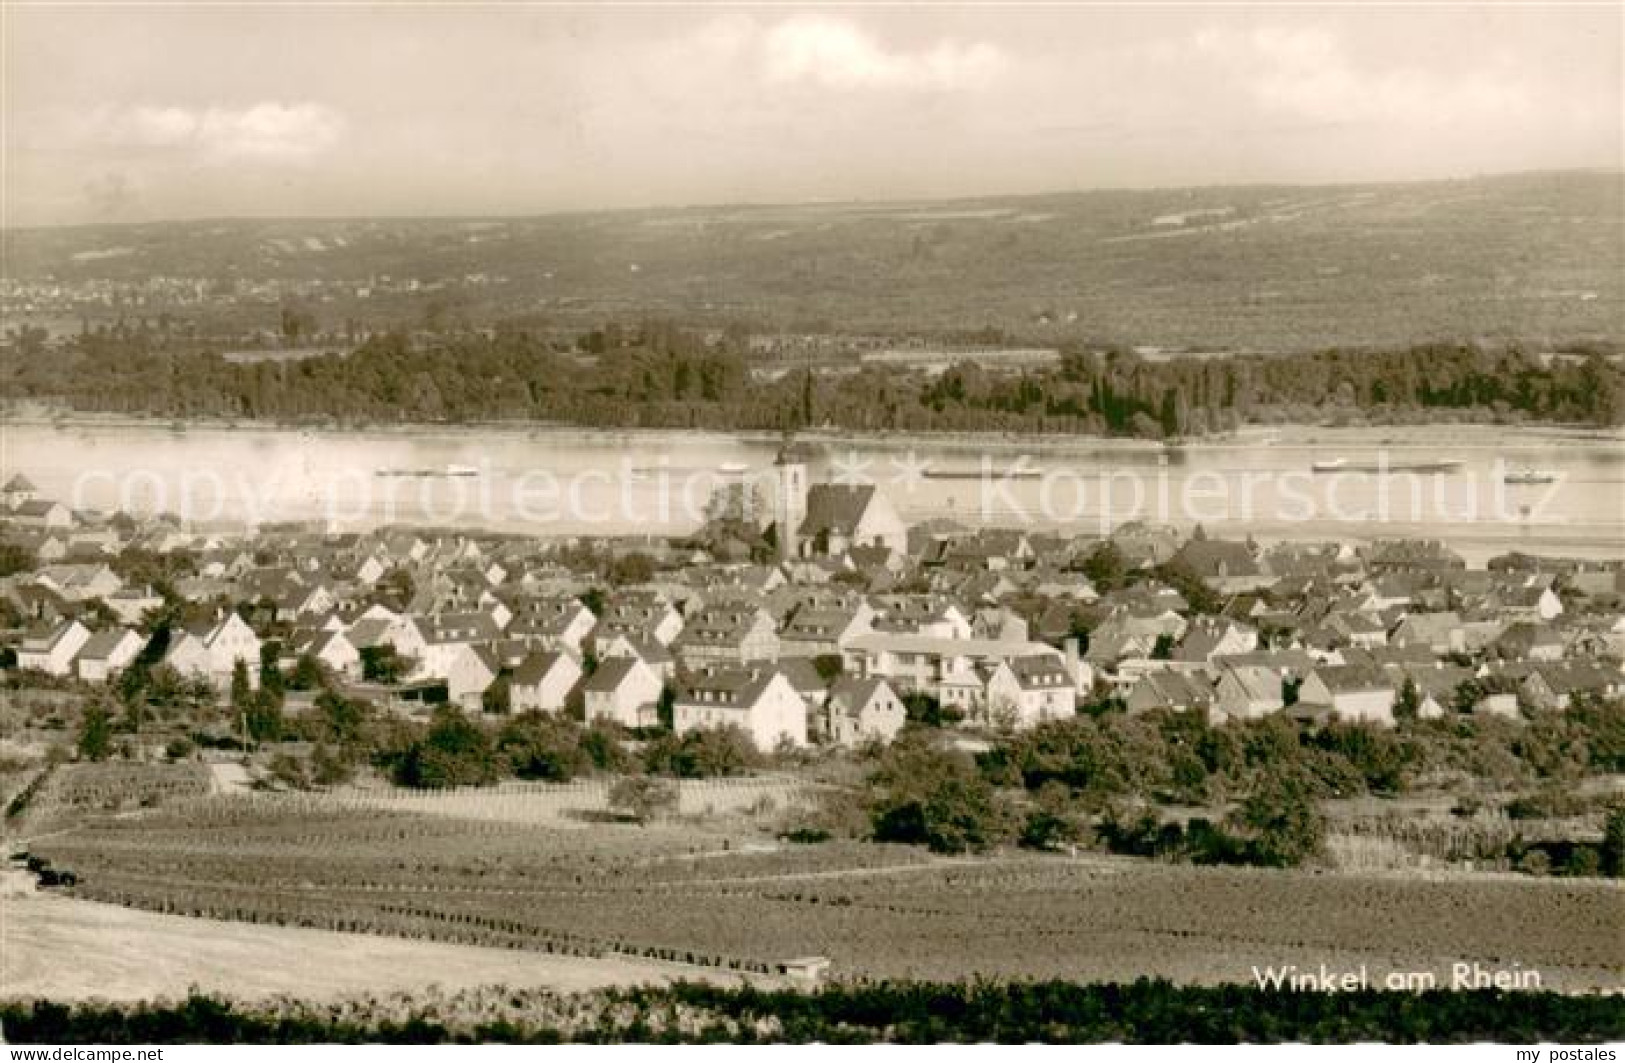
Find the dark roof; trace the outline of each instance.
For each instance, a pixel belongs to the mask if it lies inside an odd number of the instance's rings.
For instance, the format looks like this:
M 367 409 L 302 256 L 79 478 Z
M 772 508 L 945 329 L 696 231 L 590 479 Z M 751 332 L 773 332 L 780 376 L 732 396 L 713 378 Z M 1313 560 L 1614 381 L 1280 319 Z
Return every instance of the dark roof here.
M 603 660 L 594 672 L 583 684 L 583 691 L 606 693 L 616 690 L 634 670 L 643 663 L 637 658 L 629 657 L 614 657 Z
M 16 493 L 37 491 L 37 487 L 23 474 L 17 473 L 7 482 L 2 490 L 6 493 Z
M 512 682 L 517 685 L 529 686 L 540 682 L 559 662 L 565 655 L 557 650 L 531 654 L 513 671 Z
M 803 536 L 814 536 L 824 533 L 851 535 L 875 496 L 875 485 L 816 484 L 809 487 L 806 504 L 806 513 L 799 534 Z

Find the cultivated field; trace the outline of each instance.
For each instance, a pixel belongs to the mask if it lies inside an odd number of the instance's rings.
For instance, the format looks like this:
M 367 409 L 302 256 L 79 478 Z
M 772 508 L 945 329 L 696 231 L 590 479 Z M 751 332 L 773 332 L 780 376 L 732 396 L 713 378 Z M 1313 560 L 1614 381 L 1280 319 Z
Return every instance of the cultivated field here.
M 78 874 L 81 897 L 178 914 L 385 934 L 597 958 L 631 956 L 730 972 L 769 972 L 782 960 L 811 953 L 830 957 L 837 975 L 953 979 L 973 975 L 1125 981 L 1146 974 L 1199 984 L 1249 981 L 1255 965 L 1369 967 L 1374 979 L 1390 971 L 1432 971 L 1446 983 L 1456 962 L 1540 971 L 1544 987 L 1569 990 L 1619 989 L 1625 982 L 1625 889 L 1607 882 L 1471 877 L 1412 880 L 1390 876 L 1193 868 L 1096 857 L 1004 856 L 984 859 L 940 860 L 911 849 L 859 844 L 765 847 L 690 827 L 606 826 L 589 831 L 389 812 L 269 811 L 262 803 L 211 801 L 96 824 L 36 842 L 34 853 Z
M 0 996 L 11 998 L 43 997 L 58 1001 L 99 999 L 133 1001 L 182 996 L 193 986 L 247 1000 L 282 994 L 314 1001 L 354 995 L 422 990 L 433 985 L 449 992 L 490 984 L 571 992 L 615 985 L 649 984 L 702 976 L 690 968 L 618 957 L 544 957 L 528 952 L 300 928 L 185 918 L 50 895 L 8 893 L 0 910 Z M 727 979 L 719 971 L 704 976 Z

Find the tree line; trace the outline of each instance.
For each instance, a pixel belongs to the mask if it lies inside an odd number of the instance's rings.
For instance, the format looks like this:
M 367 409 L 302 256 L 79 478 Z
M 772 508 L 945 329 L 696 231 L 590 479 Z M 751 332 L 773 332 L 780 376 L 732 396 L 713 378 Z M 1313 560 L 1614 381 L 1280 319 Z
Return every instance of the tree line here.
M 85 333 L 48 358 L 8 354 L 0 368 L 0 395 L 60 401 L 72 408 L 174 418 L 260 419 L 290 423 L 366 424 L 524 420 L 588 426 L 774 430 L 819 426 L 876 431 L 1017 431 L 1168 438 L 1198 436 L 1258 421 L 1336 420 L 1399 423 L 1454 417 L 1507 423 L 1523 420 L 1612 426 L 1625 419 L 1625 373 L 1603 353 L 1545 358 L 1516 350 L 1434 342 L 1394 351 L 1325 351 L 1298 355 L 1148 358 L 1126 349 L 1063 348 L 1055 365 L 1016 372 L 993 371 L 967 359 L 934 374 L 868 365 L 843 374 L 795 370 L 773 379 L 758 379 L 743 336 L 702 334 L 667 324 L 647 324 L 639 328 L 588 333 L 578 345 L 517 326 L 427 338 L 396 331 L 371 335 L 352 350 L 289 362 L 231 363 L 205 347 L 179 348 L 138 329 L 105 328 Z

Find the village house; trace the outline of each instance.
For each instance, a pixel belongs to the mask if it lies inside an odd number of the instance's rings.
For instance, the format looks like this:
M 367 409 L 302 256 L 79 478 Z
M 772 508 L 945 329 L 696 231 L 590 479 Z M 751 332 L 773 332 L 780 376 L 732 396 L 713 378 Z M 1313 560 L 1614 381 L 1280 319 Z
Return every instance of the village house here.
M 784 742 L 797 747 L 807 744 L 807 705 L 786 677 L 774 667 L 757 665 L 725 665 L 698 670 L 679 694 L 673 707 L 673 729 L 680 735 L 697 729 L 736 726 L 746 733 L 761 752 L 771 752 Z
M 1507 660 L 1521 660 L 1550 663 L 1562 660 L 1567 652 L 1567 641 L 1562 633 L 1548 624 L 1524 621 L 1509 625 L 1494 642 L 1494 649 L 1499 656 Z
M 640 660 L 664 682 L 672 681 L 676 672 L 676 660 L 670 649 L 653 639 L 632 637 L 624 634 L 616 634 L 607 639 L 595 639 L 595 652 L 600 661 L 616 657 L 634 657 Z
M 1506 621 L 1549 622 L 1564 614 L 1565 609 L 1561 597 L 1548 585 L 1528 585 L 1502 589 L 1492 594 L 1486 608 Z
M 1007 641 L 1027 641 L 1029 637 L 1029 628 L 1026 620 L 1009 608 L 1003 607 L 985 607 L 974 611 L 971 620 L 971 637 Z
M 38 487 L 22 473 L 16 473 L 0 488 L 0 507 L 8 511 L 23 503 L 34 501 L 38 498 Z
M 22 528 L 43 529 L 66 529 L 73 525 L 73 515 L 67 507 L 56 501 L 37 498 L 15 504 L 3 513 L 6 520 Z
M 692 667 L 726 663 L 741 664 L 776 660 L 780 653 L 780 644 L 775 617 L 763 607 L 736 599 L 724 599 L 709 604 L 688 620 L 674 648 L 678 657 Z
M 112 628 L 96 633 L 86 642 L 77 655 L 77 672 L 80 679 L 87 682 L 103 683 L 113 678 L 137 657 L 145 643 L 144 639 L 131 629 Z
M 1298 703 L 1306 709 L 1325 708 L 1339 719 L 1349 722 L 1367 722 L 1388 725 L 1394 724 L 1393 710 L 1397 692 L 1393 681 L 1379 670 L 1355 665 L 1324 665 L 1314 669 L 1304 680 L 1298 691 Z
M 1255 720 L 1279 711 L 1285 706 L 1282 671 L 1267 665 L 1228 660 L 1220 662 L 1209 711 L 1209 721 L 1218 725 L 1230 720 Z
M 1052 652 L 1030 653 L 992 663 L 981 702 L 981 722 L 1013 730 L 1026 730 L 1051 720 L 1065 720 L 1077 713 L 1077 686 L 1064 658 Z
M 661 678 L 638 657 L 612 657 L 601 662 L 582 686 L 585 720 L 589 725 L 602 721 L 615 723 L 630 728 L 655 726 L 658 722 L 658 705 L 663 686 Z
M 418 666 L 411 673 L 412 681 L 441 680 L 446 681 L 448 698 L 463 705 L 478 706 L 480 697 L 501 670 L 500 662 L 489 650 L 502 636 L 501 630 L 488 614 L 477 612 L 440 614 L 411 618 L 422 634 L 422 648 L 417 657 Z
M 1184 565 L 1220 593 L 1238 593 L 1268 586 L 1274 578 L 1261 564 L 1248 543 L 1193 536 L 1180 547 L 1173 560 Z
M 132 625 L 140 623 L 148 612 L 160 608 L 165 600 L 148 586 L 126 586 L 102 598 L 103 603 L 123 624 Z
M 201 621 L 172 634 L 171 642 L 163 661 L 182 675 L 190 675 L 205 679 L 220 691 L 229 688 L 237 664 L 241 662 L 246 668 L 249 684 L 257 689 L 261 646 L 259 637 L 236 612 L 226 612 L 220 620 Z
M 420 685 L 443 682 L 448 700 L 467 709 L 481 709 L 484 694 L 501 672 L 501 665 L 488 645 L 457 641 L 431 641 L 426 646 L 424 658 L 408 678 L 411 683 Z
M 839 654 L 851 638 L 871 632 L 875 610 L 866 602 L 858 600 L 852 604 L 824 608 L 804 607 L 794 610 L 779 634 L 781 657 L 810 657 Z
M 1031 567 L 1037 556 L 1027 536 L 1019 530 L 989 528 L 979 530 L 971 535 L 944 540 L 940 548 L 940 556 L 935 562 L 947 568 L 963 571 L 978 571 L 1001 572 L 1012 569 L 1023 570 Z
M 1199 712 L 1207 717 L 1215 700 L 1214 688 L 1204 674 L 1183 672 L 1171 669 L 1160 669 L 1145 672 L 1131 688 L 1124 702 L 1126 711 L 1136 714 L 1158 709 L 1164 709 L 1179 712 Z
M 1403 618 L 1389 635 L 1388 644 L 1400 648 L 1419 646 L 1439 655 L 1465 651 L 1466 638 L 1462 617 L 1454 611 L 1410 613 Z
M 1437 661 L 1431 663 L 1393 664 L 1386 667 L 1397 691 L 1402 694 L 1408 681 L 1416 692 L 1416 714 L 1420 719 L 1438 719 L 1455 714 L 1457 693 L 1462 684 L 1472 679 L 1471 670 L 1460 666 Z
M 1355 610 L 1341 610 L 1326 616 L 1321 625 L 1331 636 L 1334 642 L 1368 649 L 1387 645 L 1389 631 L 1381 621 L 1369 613 Z
M 413 618 L 394 614 L 380 606 L 361 615 L 346 632 L 348 639 L 360 654 L 389 647 L 399 659 L 415 662 L 423 657 L 426 649 L 426 641 L 423 631 Z
M 906 723 L 906 710 L 900 698 L 885 680 L 877 677 L 865 679 L 840 677 L 831 688 L 825 710 L 825 734 L 830 742 L 841 747 L 852 748 L 871 742 L 890 743 Z
M 1250 652 L 1259 646 L 1258 632 L 1235 622 L 1207 617 L 1201 617 L 1189 624 L 1183 636 L 1173 650 L 1172 659 L 1180 662 L 1206 664 L 1216 657 Z
M 35 580 L 38 584 L 50 588 L 66 600 L 73 602 L 81 602 L 107 597 L 123 587 L 123 582 L 106 563 L 84 564 L 64 564 L 46 565 L 36 573 Z
M 934 637 L 968 639 L 972 637 L 971 621 L 965 612 L 951 600 L 935 595 L 886 595 L 872 600 L 876 613 L 872 620 L 873 631 L 882 633 L 911 634 Z
M 585 640 L 595 629 L 598 620 L 580 599 L 572 597 L 555 597 L 528 600 L 520 604 L 507 626 L 508 636 L 522 641 L 534 648 L 548 650 L 566 649 L 578 655 L 582 652 Z
M 600 640 L 607 635 L 624 635 L 639 639 L 651 639 L 667 647 L 671 646 L 683 629 L 683 616 L 664 594 L 654 590 L 618 591 L 607 603 L 594 632 Z
M 1576 697 L 1613 698 L 1625 693 L 1625 676 L 1618 670 L 1590 660 L 1537 664 L 1518 688 L 1519 695 L 1536 707 L 1554 710 L 1568 710 Z
M 878 677 L 887 679 L 899 692 L 917 691 L 938 698 L 940 685 L 946 677 L 962 678 L 966 668 L 979 663 L 995 663 L 1038 655 L 1047 655 L 1065 661 L 1061 652 L 1043 643 L 927 636 L 877 632 L 852 639 L 843 654 L 845 671 L 849 675 L 861 678 Z
M 509 680 L 509 702 L 512 712 L 538 711 L 554 713 L 562 711 L 568 706 L 571 695 L 582 678 L 583 670 L 580 660 L 568 651 L 555 649 L 543 651 L 532 651 L 513 671 Z
M 361 678 L 361 659 L 359 650 L 342 629 L 301 629 L 294 631 L 284 643 L 281 658 L 289 667 L 297 665 L 300 659 L 307 656 L 327 670 L 330 674 L 352 680 Z
M 51 630 L 24 637 L 17 649 L 17 665 L 19 669 L 36 671 L 59 677 L 67 677 L 74 674 L 74 662 L 79 653 L 92 637 L 92 632 L 75 618 L 56 624 Z

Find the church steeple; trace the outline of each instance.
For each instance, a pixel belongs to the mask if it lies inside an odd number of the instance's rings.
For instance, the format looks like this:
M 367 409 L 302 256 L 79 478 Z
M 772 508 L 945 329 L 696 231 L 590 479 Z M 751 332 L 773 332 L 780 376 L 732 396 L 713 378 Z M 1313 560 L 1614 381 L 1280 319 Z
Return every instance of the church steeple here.
M 779 559 L 784 562 L 799 555 L 797 532 L 806 513 L 807 483 L 806 461 L 801 449 L 788 434 L 773 463 L 778 471 L 776 506 L 776 534 Z

